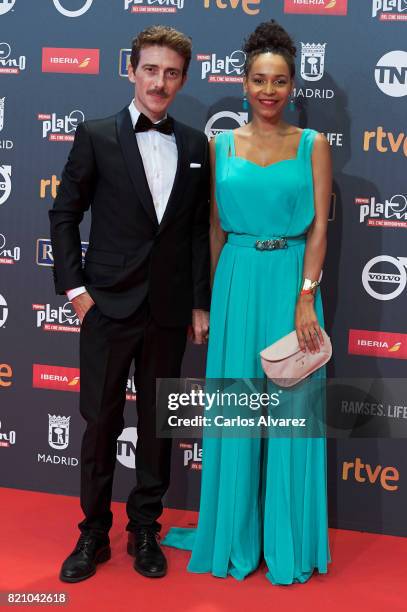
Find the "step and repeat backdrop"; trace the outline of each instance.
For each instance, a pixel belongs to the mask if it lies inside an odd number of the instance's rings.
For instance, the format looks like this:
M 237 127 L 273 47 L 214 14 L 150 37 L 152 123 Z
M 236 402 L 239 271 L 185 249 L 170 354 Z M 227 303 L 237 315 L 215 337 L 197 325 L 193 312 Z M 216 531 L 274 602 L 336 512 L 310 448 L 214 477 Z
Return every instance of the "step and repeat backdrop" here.
M 261 22 L 275 17 L 293 36 L 297 46 L 296 109 L 287 117 L 290 122 L 322 131 L 331 143 L 335 174 L 329 224 L 329 251 L 323 278 L 326 327 L 333 340 L 334 352 L 328 375 L 338 378 L 370 378 L 376 391 L 368 397 L 353 395 L 351 386 L 344 386 L 337 410 L 365 418 L 381 416 L 396 434 L 367 439 L 359 438 L 357 428 L 346 438 L 328 440 L 328 473 L 330 526 L 405 535 L 407 455 L 405 442 L 396 432 L 407 417 L 407 398 L 394 397 L 391 380 L 405 377 L 407 360 L 406 298 L 407 294 L 407 141 L 406 112 L 407 80 L 407 0 L 41 0 L 0 0 L 0 486 L 78 495 L 80 442 L 84 424 L 78 410 L 79 373 L 79 322 L 68 300 L 55 296 L 52 279 L 53 256 L 49 238 L 48 211 L 57 192 L 61 174 L 79 122 L 112 114 L 129 104 L 133 90 L 126 77 L 132 37 L 140 30 L 154 23 L 170 24 L 192 36 L 194 48 L 188 80 L 171 111 L 176 118 L 204 131 L 209 138 L 222 131 L 236 128 L 250 119 L 242 104 L 243 39 Z M 180 508 L 198 508 L 202 451 L 199 439 L 174 441 L 172 483 L 166 504 Z M 125 428 L 118 441 L 114 498 L 123 501 L 135 481 L 136 391 L 129 371 Z M 184 374 L 191 385 L 205 372 L 205 350 L 189 345 L 184 361 Z M 83 250 L 87 248 L 89 219 L 85 219 L 82 229 Z

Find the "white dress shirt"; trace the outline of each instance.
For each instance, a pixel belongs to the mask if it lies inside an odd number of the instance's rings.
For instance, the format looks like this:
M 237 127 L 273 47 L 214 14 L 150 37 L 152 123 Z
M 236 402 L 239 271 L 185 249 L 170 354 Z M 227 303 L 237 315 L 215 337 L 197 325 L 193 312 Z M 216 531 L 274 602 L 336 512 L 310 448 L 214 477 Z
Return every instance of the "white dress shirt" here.
M 157 217 L 158 223 L 161 223 L 171 192 L 175 178 L 178 159 L 178 153 L 174 134 L 170 135 L 163 134 L 155 130 L 150 130 L 135 134 L 142 159 L 147 180 L 152 197 Z M 136 107 L 133 99 L 128 108 L 130 113 L 133 129 L 137 122 L 140 113 Z M 67 296 L 70 301 L 87 290 L 85 287 L 79 287 L 66 291 Z

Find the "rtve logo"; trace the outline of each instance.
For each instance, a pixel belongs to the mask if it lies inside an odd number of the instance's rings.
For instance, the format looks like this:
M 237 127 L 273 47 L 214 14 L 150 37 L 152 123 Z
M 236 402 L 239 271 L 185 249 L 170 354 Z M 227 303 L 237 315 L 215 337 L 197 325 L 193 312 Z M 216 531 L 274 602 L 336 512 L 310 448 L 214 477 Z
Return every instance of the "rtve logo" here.
M 55 199 L 57 194 L 57 190 L 61 182 L 56 175 L 52 175 L 50 179 L 41 179 L 40 184 L 40 199 L 46 199 L 48 190 L 52 198 Z
M 343 461 L 342 478 L 344 480 L 354 479 L 357 483 L 364 483 L 375 484 L 377 481 L 386 491 L 394 491 L 398 490 L 399 486 L 395 484 L 390 484 L 389 481 L 399 482 L 399 471 L 394 467 L 382 467 L 381 465 L 377 465 L 374 469 L 369 463 L 363 464 L 360 458 L 356 457 L 354 462 Z
M 234 10 L 240 6 L 244 12 L 248 15 L 256 15 L 260 12 L 260 8 L 261 0 L 204 0 L 204 8 L 209 9 L 214 6 L 220 9 L 226 9 L 230 8 Z
M 3 387 L 10 387 L 12 384 L 12 380 L 13 372 L 11 366 L 7 364 L 0 364 L 0 388 Z
M 401 132 L 396 136 L 391 132 L 386 132 L 382 126 L 378 126 L 376 131 L 364 131 L 363 148 L 364 151 L 370 151 L 371 146 L 381 153 L 385 153 L 389 152 L 396 153 L 403 152 L 407 158 L 407 134 Z

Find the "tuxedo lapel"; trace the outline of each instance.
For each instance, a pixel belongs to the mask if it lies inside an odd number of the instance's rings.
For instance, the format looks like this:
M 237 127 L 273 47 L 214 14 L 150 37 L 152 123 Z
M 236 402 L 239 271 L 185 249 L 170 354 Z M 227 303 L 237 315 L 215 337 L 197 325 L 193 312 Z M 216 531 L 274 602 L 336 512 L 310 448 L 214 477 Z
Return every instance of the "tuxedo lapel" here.
M 116 121 L 118 138 L 127 167 L 136 192 L 139 200 L 153 223 L 158 225 L 158 222 L 152 197 L 148 184 L 141 155 L 139 149 L 133 128 L 129 111 L 126 106 L 117 116 Z
M 172 190 L 161 222 L 159 226 L 159 234 L 171 219 L 175 212 L 178 204 L 181 200 L 185 185 L 185 179 L 189 164 L 187 144 L 184 132 L 182 128 L 178 122 L 174 120 L 174 132 L 178 154 L 177 168 Z

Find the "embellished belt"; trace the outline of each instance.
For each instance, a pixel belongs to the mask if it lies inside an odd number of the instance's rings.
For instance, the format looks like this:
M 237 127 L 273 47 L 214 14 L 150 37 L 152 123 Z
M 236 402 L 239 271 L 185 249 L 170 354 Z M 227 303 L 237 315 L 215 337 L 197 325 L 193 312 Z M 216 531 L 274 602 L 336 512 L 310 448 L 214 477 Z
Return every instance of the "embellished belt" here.
M 306 240 L 306 234 L 293 237 L 265 238 L 247 234 L 240 234 L 230 233 L 228 236 L 228 243 L 234 246 L 237 246 L 253 248 L 260 251 L 269 251 L 283 249 L 293 246 L 304 244 Z

